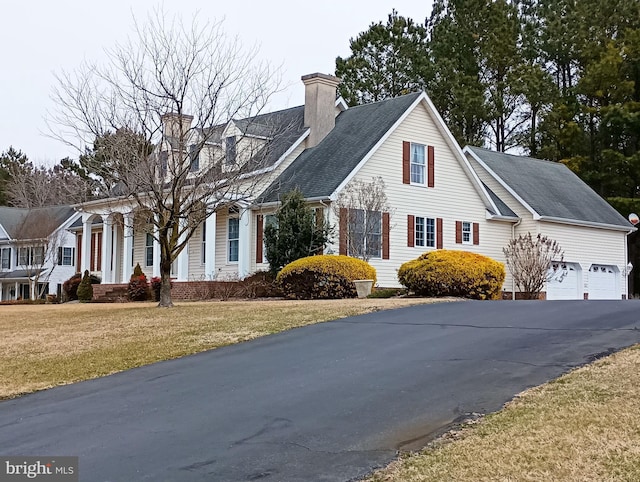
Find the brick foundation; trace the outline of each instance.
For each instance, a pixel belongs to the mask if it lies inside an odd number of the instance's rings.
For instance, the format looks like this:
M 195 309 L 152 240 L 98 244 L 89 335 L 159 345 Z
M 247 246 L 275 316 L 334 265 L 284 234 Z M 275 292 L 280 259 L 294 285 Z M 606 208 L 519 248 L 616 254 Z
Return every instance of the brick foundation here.
M 510 291 L 503 291 L 502 294 L 502 299 L 505 300 L 512 300 L 512 292 Z M 525 299 L 522 292 L 515 292 L 516 296 L 515 299 L 517 300 L 521 300 Z M 546 300 L 546 292 L 541 292 L 538 299 L 541 300 Z
M 199 300 L 219 298 L 221 299 L 234 298 L 245 298 L 277 296 L 267 285 L 255 282 L 249 283 L 242 281 L 223 282 L 219 281 L 197 281 L 181 282 L 173 281 L 171 293 L 173 300 Z M 127 284 L 97 284 L 93 286 L 93 299 L 97 301 L 117 301 L 123 296 L 118 296 L 119 299 L 112 299 L 111 293 L 120 293 L 124 292 L 124 297 L 126 301 L 126 294 Z

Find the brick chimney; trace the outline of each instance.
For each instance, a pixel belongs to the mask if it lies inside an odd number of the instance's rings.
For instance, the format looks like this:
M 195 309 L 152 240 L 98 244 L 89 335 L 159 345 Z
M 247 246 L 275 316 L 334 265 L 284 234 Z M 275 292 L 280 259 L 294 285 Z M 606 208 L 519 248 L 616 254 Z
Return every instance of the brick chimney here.
M 335 112 L 336 90 L 341 80 L 335 76 L 319 73 L 312 73 L 314 74 L 304 75 L 301 79 L 305 86 L 305 95 L 304 126 L 310 128 L 310 134 L 307 140 L 307 148 L 313 147 L 320 143 L 324 138 L 335 126 Z

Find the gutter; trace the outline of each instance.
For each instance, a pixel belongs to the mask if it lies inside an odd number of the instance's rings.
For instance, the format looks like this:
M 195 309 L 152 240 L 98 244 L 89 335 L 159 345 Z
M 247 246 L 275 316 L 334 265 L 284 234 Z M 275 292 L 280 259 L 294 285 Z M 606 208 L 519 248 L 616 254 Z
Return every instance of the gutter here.
M 631 225 L 627 226 L 610 224 L 587 221 L 575 220 L 563 218 L 545 216 L 541 216 L 536 220 L 547 222 L 562 224 L 574 225 L 602 229 L 606 229 L 620 231 L 624 231 L 629 234 L 638 230 Z
M 515 292 L 515 279 L 512 272 L 512 301 L 515 301 L 516 297 Z M 521 224 L 522 220 L 521 217 L 516 223 L 512 225 L 512 239 L 515 239 L 515 228 Z

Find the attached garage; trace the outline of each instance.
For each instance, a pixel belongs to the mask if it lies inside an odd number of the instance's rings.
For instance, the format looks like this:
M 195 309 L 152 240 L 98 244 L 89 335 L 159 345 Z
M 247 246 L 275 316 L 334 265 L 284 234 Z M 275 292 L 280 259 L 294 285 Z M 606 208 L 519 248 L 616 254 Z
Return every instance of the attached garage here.
M 620 291 L 618 285 L 620 275 L 617 267 L 612 265 L 602 265 L 594 264 L 589 268 L 588 279 L 588 298 L 592 300 L 620 299 Z
M 579 263 L 553 263 L 549 273 L 550 279 L 547 283 L 546 290 L 546 300 L 561 300 L 584 299 L 581 290 L 581 269 Z

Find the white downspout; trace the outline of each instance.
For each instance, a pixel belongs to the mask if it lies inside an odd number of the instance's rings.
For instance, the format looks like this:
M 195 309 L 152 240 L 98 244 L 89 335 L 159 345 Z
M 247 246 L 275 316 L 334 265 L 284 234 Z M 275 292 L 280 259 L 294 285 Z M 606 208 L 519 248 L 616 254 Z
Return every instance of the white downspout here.
M 512 224 L 512 240 L 515 239 L 515 228 L 521 224 L 522 218 L 519 218 L 519 219 L 516 223 Z M 515 279 L 513 273 L 512 274 L 512 299 L 514 302 L 516 298 L 515 291 Z

